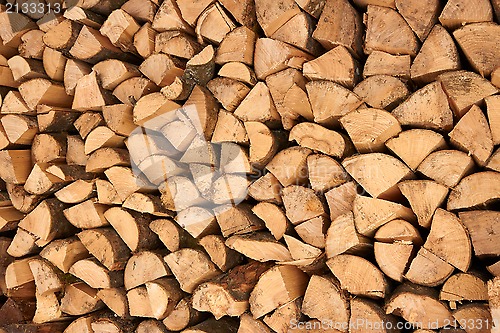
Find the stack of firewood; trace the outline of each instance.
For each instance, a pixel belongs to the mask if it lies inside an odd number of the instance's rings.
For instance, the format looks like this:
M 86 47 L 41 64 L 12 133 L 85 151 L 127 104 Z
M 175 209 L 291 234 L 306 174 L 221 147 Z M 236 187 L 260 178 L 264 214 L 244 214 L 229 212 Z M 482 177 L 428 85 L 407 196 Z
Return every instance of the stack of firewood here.
M 13 0 L 0 2 L 0 333 L 163 333 L 167 332 L 212 333 L 327 332 L 334 333 L 409 332 L 500 333 L 500 233 L 500 25 L 500 0 L 265 0 Z

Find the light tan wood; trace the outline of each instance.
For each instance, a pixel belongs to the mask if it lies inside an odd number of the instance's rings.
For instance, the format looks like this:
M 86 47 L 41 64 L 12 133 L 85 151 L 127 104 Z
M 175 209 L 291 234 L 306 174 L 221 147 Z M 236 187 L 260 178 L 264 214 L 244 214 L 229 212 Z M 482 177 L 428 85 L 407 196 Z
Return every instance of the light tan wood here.
M 401 131 L 401 128 L 396 118 L 388 112 L 379 109 L 363 108 L 351 112 L 340 119 L 340 123 L 347 132 L 354 145 L 359 153 L 378 152 L 383 152 L 385 147 L 384 143 L 391 138 L 398 135 Z M 366 124 L 370 123 L 369 131 Z
M 453 273 L 454 267 L 431 252 L 422 247 L 418 252 L 416 256 L 412 261 L 405 275 L 406 279 L 413 283 L 420 285 L 431 287 L 437 286 L 443 284 L 446 279 Z
M 331 49 L 339 45 L 346 47 L 352 53 L 358 57 L 363 54 L 362 47 L 362 33 L 361 28 L 362 24 L 361 15 L 350 5 L 348 1 L 342 0 L 327 1 L 322 9 L 317 26 L 314 32 L 313 37 L 321 43 L 326 49 Z
M 441 327 L 445 326 L 448 320 L 453 320 L 450 310 L 442 303 L 438 302 L 436 292 L 429 288 L 413 286 L 413 285 L 404 284 L 395 290 L 394 294 L 388 302 L 386 306 L 386 313 L 396 314 L 404 318 L 410 322 L 418 323 L 421 328 L 425 329 L 433 327 Z
M 275 239 L 270 233 L 264 232 L 258 232 L 254 233 L 241 235 L 233 235 L 226 240 L 226 245 L 230 248 L 238 252 L 251 259 L 262 262 L 273 261 L 287 261 L 292 259 L 290 252 L 283 244 L 275 240 Z
M 302 306 L 303 313 L 312 318 L 316 318 L 322 320 L 328 320 L 332 322 L 332 327 L 340 327 L 348 322 L 349 318 L 348 307 L 348 301 L 346 296 L 334 280 L 325 276 L 313 275 L 310 280 L 306 289 Z M 327 291 L 330 296 L 326 300 L 320 295 Z M 324 306 L 325 302 L 327 302 L 328 306 Z
M 267 174 L 261 177 L 254 182 L 249 186 L 248 191 L 249 196 L 250 196 L 258 201 L 263 201 L 278 204 L 282 203 L 280 192 L 282 187 L 278 179 L 271 173 L 267 173 Z
M 411 74 L 412 80 L 419 82 L 429 83 L 434 80 L 440 74 L 447 71 L 451 71 L 460 69 L 460 62 L 457 48 L 450 34 L 440 25 L 435 25 L 424 42 L 411 67 Z
M 166 256 L 165 261 L 176 278 L 179 282 L 182 290 L 187 292 L 192 293 L 198 285 L 219 275 L 220 271 L 216 267 L 204 253 L 198 250 L 186 248 L 185 249 L 181 249 Z M 192 264 L 196 262 L 199 264 Z
M 382 272 L 374 265 L 367 260 L 360 257 L 346 254 L 342 254 L 332 258 L 327 261 L 327 265 L 334 275 L 339 279 L 341 287 L 350 293 L 356 295 L 360 295 L 373 298 L 384 298 L 387 292 L 387 282 L 384 277 Z
M 64 71 L 64 75 L 63 79 L 66 92 L 69 95 L 74 96 L 76 87 L 79 80 L 83 77 L 91 73 L 91 67 L 87 64 L 81 61 L 76 60 L 72 59 L 68 59 L 65 66 Z
M 18 46 L 19 55 L 25 58 L 42 59 L 42 56 L 45 45 L 43 41 L 44 31 L 40 30 L 30 30 L 21 36 L 22 43 Z M 4 50 L 2 53 L 3 54 L 7 53 Z
M 452 145 L 456 146 L 460 149 L 465 151 L 472 155 L 476 163 L 483 167 L 484 165 L 491 155 L 493 151 L 493 142 L 492 135 L 485 116 L 479 107 L 473 105 L 469 111 L 464 115 L 449 134 Z
M 266 167 L 278 180 L 283 186 L 288 186 L 294 184 L 300 185 L 305 183 L 307 176 L 307 171 L 306 167 L 307 163 L 307 158 L 312 152 L 310 149 L 302 147 L 292 147 L 283 150 L 276 154 L 272 160 L 268 163 Z
M 99 29 L 105 21 L 105 17 L 99 14 L 87 9 L 80 7 L 76 6 L 72 7 L 71 6 L 64 12 L 63 16 L 68 19 L 90 27 L 95 29 Z M 80 5 L 84 6 L 83 4 Z
M 280 306 L 294 300 L 299 297 L 304 295 L 308 281 L 307 275 L 294 266 L 275 266 L 260 276 L 259 280 L 250 295 L 249 303 L 251 312 L 255 318 L 259 318 Z M 268 288 L 271 285 L 276 286 L 272 289 Z
M 354 93 L 361 97 L 363 101 L 373 108 L 391 110 L 407 98 L 410 92 L 405 84 L 397 78 L 384 75 L 375 75 L 369 77 L 357 85 L 354 90 Z
M 467 300 L 472 301 L 488 300 L 488 294 L 487 281 L 481 275 L 474 272 L 469 273 L 457 273 L 450 277 L 442 286 L 439 296 L 440 300 L 444 300 L 450 302 L 450 305 L 456 307 L 455 302 L 459 302 Z
M 447 3 L 443 9 L 439 17 L 439 21 L 446 27 L 451 29 L 455 29 L 468 23 L 492 21 L 493 17 L 493 13 L 491 5 L 488 1 L 484 1 L 480 0 L 472 2 L 468 2 L 460 0 L 454 0 Z
M 102 35 L 108 37 L 112 44 L 126 52 L 131 52 L 135 51 L 133 45 L 133 35 L 139 30 L 140 26 L 130 14 L 121 9 L 117 9 L 110 13 L 99 30 Z
M 217 320 L 225 316 L 241 316 L 249 307 L 249 301 L 250 293 L 258 281 L 259 277 L 270 268 L 269 264 L 253 262 L 248 264 L 239 266 L 223 276 L 214 281 L 202 283 L 194 292 L 192 300 L 193 308 L 199 311 L 211 312 Z M 226 299 L 222 302 L 218 301 L 220 299 Z
M 125 289 L 120 288 L 113 288 L 109 289 L 102 289 L 97 292 L 97 297 L 114 313 L 118 316 L 123 318 L 129 316 L 128 299 L 127 301 Z
M 99 228 L 93 229 L 85 230 L 77 234 L 78 237 L 87 250 L 103 264 L 108 270 L 120 270 L 124 268 L 129 256 L 129 250 L 118 234 L 111 228 Z
M 110 272 L 103 266 L 99 263 L 97 259 L 94 258 L 90 259 L 83 259 L 78 261 L 70 267 L 69 273 L 76 277 L 80 279 L 88 285 L 93 288 L 111 288 L 121 286 L 123 283 L 123 272 L 119 271 Z
M 218 77 L 208 82 L 207 87 L 214 96 L 221 104 L 225 109 L 231 112 L 235 111 L 237 107 L 243 100 L 249 92 L 251 90 L 242 82 L 238 81 L 234 79 L 223 77 Z
M 254 32 L 245 26 L 244 26 L 236 28 L 225 35 L 224 39 L 220 43 L 215 59 L 216 63 L 222 65 L 231 62 L 241 62 L 247 65 L 253 65 L 253 53 L 257 36 Z
M 75 58 L 87 62 L 91 64 L 95 64 L 101 61 L 111 58 L 116 58 L 126 60 L 130 58 L 130 56 L 126 54 L 120 54 L 120 49 L 114 46 L 109 39 L 99 33 L 99 31 L 84 25 L 81 30 L 74 44 L 68 52 Z
M 396 108 L 392 113 L 398 120 L 401 124 L 414 127 L 428 129 L 450 131 L 453 125 L 453 115 L 448 104 L 447 97 L 441 85 L 437 82 L 433 82 L 418 90 Z
M 399 181 L 413 178 L 413 174 L 409 168 L 401 162 L 389 155 L 378 153 L 370 153 L 356 156 L 345 159 L 342 164 L 348 173 L 371 195 L 377 198 L 386 199 L 396 197 L 400 194 L 396 185 Z
M 442 86 L 450 101 L 450 105 L 458 119 L 461 118 L 470 108 L 474 104 L 480 103 L 482 99 L 498 92 L 498 90 L 485 79 L 478 74 L 466 71 L 455 71 L 441 74 L 438 78 L 442 85 Z
M 292 185 L 284 188 L 282 194 L 283 201 L 285 208 L 286 215 L 292 224 L 296 225 L 307 220 L 317 217 L 326 213 L 324 205 L 319 196 L 316 195 L 313 190 L 297 185 Z
M 330 217 L 332 221 L 336 219 L 339 216 L 348 212 L 352 210 L 353 204 L 355 198 L 358 193 L 358 185 L 352 181 L 348 181 L 343 184 L 332 189 L 325 193 L 325 197 L 329 208 L 330 213 Z
M 445 186 L 436 182 L 428 180 L 410 180 L 399 183 L 398 186 L 402 193 L 408 200 L 412 209 L 417 217 L 419 225 L 427 228 L 431 226 L 431 220 L 437 208 L 441 206 L 448 194 L 448 188 Z
M 157 92 L 161 89 L 151 81 L 145 78 L 141 77 L 134 77 L 123 82 L 113 91 L 113 95 L 119 99 L 123 103 L 132 106 L 144 95 L 155 92 Z
M 291 130 L 289 136 L 290 141 L 294 140 L 302 147 L 308 148 L 328 155 L 333 157 L 340 158 L 350 153 L 352 149 L 350 141 L 339 133 L 334 131 L 329 130 L 319 125 L 312 123 L 305 122 L 294 126 Z
M 337 46 L 321 56 L 311 61 L 304 63 L 303 68 L 304 76 L 311 80 L 328 80 L 342 85 L 348 88 L 353 88 L 359 80 L 360 71 L 357 62 L 348 51 L 346 47 L 342 46 Z
M 81 315 L 86 314 L 104 307 L 104 305 L 97 296 L 97 290 L 93 289 L 84 283 L 80 282 L 66 286 L 64 292 L 64 296 L 61 300 L 61 311 L 66 313 L 70 315 Z
M 367 15 L 365 22 L 367 28 L 365 42 L 364 46 L 365 52 L 369 54 L 374 51 L 382 51 L 396 55 L 403 54 L 407 54 L 411 56 L 415 56 L 419 45 L 416 37 L 410 27 L 401 15 L 396 11 L 391 8 L 369 5 L 367 9 Z M 397 31 L 397 36 L 391 36 Z
M 207 41 L 218 44 L 222 41 L 229 32 L 236 28 L 235 24 L 220 4 L 216 3 L 207 7 L 201 14 L 197 20 L 195 31 L 199 42 Z
M 200 244 L 209 255 L 212 262 L 216 264 L 221 271 L 226 272 L 241 263 L 243 259 L 242 255 L 226 246 L 224 237 L 219 235 L 208 235 L 200 239 Z
M 256 76 L 253 70 L 242 62 L 228 62 L 222 66 L 218 73 L 219 76 L 224 77 L 231 78 L 237 80 L 246 84 L 250 86 L 254 86 L 257 82 Z
M 333 220 L 326 235 L 326 241 L 325 250 L 327 258 L 331 258 L 343 253 L 350 253 L 354 254 L 358 253 L 362 254 L 372 248 L 372 244 L 368 238 L 358 233 L 355 226 L 353 214 L 351 212 L 339 216 Z
M 353 209 L 356 227 L 359 233 L 368 236 L 372 236 L 377 228 L 395 219 L 402 219 L 414 222 L 416 218 L 411 209 L 396 203 L 384 200 L 366 197 L 358 195 L 354 200 L 354 207 Z
M 124 285 L 126 290 L 130 290 L 151 281 L 153 281 L 172 274 L 163 260 L 163 256 L 167 252 L 163 251 L 142 251 L 135 254 L 128 260 L 124 273 Z
M 40 256 L 50 262 L 64 273 L 68 273 L 71 266 L 78 261 L 88 257 L 89 253 L 81 242 L 75 237 L 71 237 L 71 238 L 55 240 L 51 242 L 40 252 Z
M 471 157 L 464 153 L 456 150 L 441 150 L 430 154 L 424 159 L 417 169 L 418 171 L 439 183 L 449 187 L 453 187 L 457 185 L 463 177 L 469 174 L 472 170 L 474 163 Z
M 272 38 L 286 42 L 298 48 L 311 54 L 317 55 L 320 54 L 321 46 L 316 39 L 313 38 L 314 21 L 310 16 L 302 12 L 296 14 L 289 20 L 275 31 L 271 36 Z
M 263 80 L 268 76 L 276 73 L 287 68 L 286 61 L 294 57 L 301 57 L 307 60 L 312 60 L 312 56 L 283 42 L 268 38 L 259 38 L 256 43 L 254 57 L 254 69 L 258 79 Z
M 498 173 L 491 171 L 487 171 L 485 172 L 478 172 L 462 179 L 458 185 L 451 191 L 447 204 L 447 209 L 452 210 L 464 208 L 470 208 L 487 204 L 493 201 L 498 197 L 497 188 L 499 177 Z M 476 192 L 476 188 L 481 188 L 481 191 Z
M 493 96 L 485 98 L 485 102 L 487 107 L 487 114 L 493 142 L 496 146 L 500 141 L 499 119 L 500 111 L 500 97 Z
M 311 81 L 306 84 L 306 88 L 314 117 L 314 121 L 326 127 L 340 127 L 339 119 L 344 115 L 356 109 L 362 104 L 362 100 L 354 93 L 340 85 L 329 81 L 325 81 Z
M 33 139 L 38 131 L 38 127 L 37 123 L 35 119 L 31 117 L 22 115 L 5 115 L 0 120 L 6 136 L 10 143 L 15 144 L 24 145 L 28 145 L 32 143 Z
M 386 146 L 409 166 L 413 170 L 417 169 L 421 162 L 434 151 L 447 148 L 447 144 L 442 135 L 431 130 L 417 129 L 413 129 L 411 130 L 403 131 L 398 136 L 388 140 Z
M 474 253 L 477 257 L 483 258 L 489 256 L 496 256 L 496 251 L 495 244 L 498 240 L 498 236 L 495 234 L 491 234 L 487 231 L 495 227 L 497 223 L 498 213 L 494 211 L 487 210 L 483 211 L 479 211 L 462 212 L 459 213 L 460 220 L 464 224 L 468 231 L 473 245 Z
M 422 42 L 427 38 L 432 28 L 436 23 L 441 9 L 439 1 L 433 0 L 427 0 L 423 3 L 413 2 L 407 2 L 399 0 L 395 0 L 395 4 L 398 11 L 401 14 L 413 31 Z

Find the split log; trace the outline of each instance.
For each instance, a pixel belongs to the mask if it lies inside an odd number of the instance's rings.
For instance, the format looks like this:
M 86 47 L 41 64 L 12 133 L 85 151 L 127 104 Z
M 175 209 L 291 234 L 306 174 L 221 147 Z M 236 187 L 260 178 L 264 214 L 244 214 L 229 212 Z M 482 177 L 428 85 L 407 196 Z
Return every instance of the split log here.
M 329 81 L 322 81 L 311 81 L 306 84 L 306 88 L 314 117 L 314 121 L 326 127 L 340 127 L 339 119 L 346 114 L 356 109 L 362 104 L 362 100 L 354 93 L 340 85 Z
M 416 170 L 419 165 L 433 152 L 439 150 L 444 149 L 448 146 L 442 135 L 430 130 L 420 129 L 413 129 L 411 130 L 403 131 L 396 137 L 390 139 L 385 143 L 387 147 L 408 165 L 412 170 Z
M 182 290 L 187 292 L 192 293 L 198 285 L 219 275 L 220 271 L 216 267 L 204 253 L 198 250 L 187 248 L 181 249 L 166 256 L 165 261 L 176 278 L 179 282 Z
M 470 235 L 475 255 L 480 258 L 493 257 L 498 256 L 498 251 L 495 246 L 495 245 L 499 238 L 497 233 L 491 233 L 487 230 L 494 230 L 498 224 L 498 219 L 499 215 L 498 212 L 486 210 L 484 211 L 478 211 L 460 212 L 459 215 L 461 221 L 467 229 Z
M 182 330 L 190 326 L 194 326 L 205 318 L 202 314 L 193 308 L 192 305 L 191 299 L 184 298 L 178 303 L 174 309 L 163 321 L 163 323 L 167 329 L 172 330 Z
M 450 34 L 440 25 L 435 25 L 424 42 L 411 67 L 411 79 L 417 82 L 429 83 L 435 80 L 437 76 L 446 71 L 452 71 L 460 69 L 460 62 L 457 48 Z
M 74 21 L 83 25 L 86 25 L 90 27 L 95 29 L 99 29 L 105 21 L 105 17 L 97 13 L 87 9 L 81 7 L 75 6 L 69 6 L 66 10 L 63 15 L 66 19 Z M 87 7 L 83 4 L 79 4 L 81 5 Z
M 111 228 L 97 228 L 93 229 L 85 230 L 77 234 L 78 237 L 87 250 L 96 258 L 108 269 L 112 271 L 116 270 L 120 270 L 124 268 L 126 263 L 129 258 L 129 250 L 127 246 L 116 232 Z
M 228 62 L 222 66 L 218 73 L 219 76 L 224 77 L 231 78 L 237 80 L 246 84 L 250 86 L 254 86 L 257 82 L 256 75 L 253 70 L 242 62 Z
M 283 244 L 275 240 L 275 239 L 270 233 L 264 232 L 255 233 L 240 235 L 233 235 L 226 240 L 226 245 L 230 248 L 238 252 L 251 259 L 262 262 L 273 261 L 287 261 L 292 260 L 290 252 Z
M 334 219 L 331 224 L 326 235 L 325 250 L 327 258 L 331 258 L 343 253 L 362 254 L 371 249 L 373 245 L 371 243 L 370 239 L 358 233 L 354 221 L 354 217 L 352 213 L 346 213 L 348 214 L 341 215 Z
M 450 101 L 450 105 L 458 119 L 461 118 L 470 108 L 474 104 L 478 104 L 486 97 L 494 94 L 498 92 L 496 88 L 478 74 L 466 71 L 456 71 L 444 73 L 438 76 L 438 80 L 441 84 Z
M 96 289 L 101 288 L 109 288 L 118 287 L 123 284 L 123 272 L 117 271 L 110 272 L 103 266 L 94 258 L 90 259 L 83 259 L 78 261 L 72 265 L 69 271 L 72 275 L 80 279 L 84 282 L 91 287 Z
M 118 9 L 111 12 L 99 30 L 102 35 L 108 37 L 112 44 L 126 52 L 134 52 L 133 41 L 134 34 L 139 30 L 140 26 L 130 14 L 121 9 Z
M 367 55 L 374 51 L 382 51 L 396 55 L 405 54 L 412 56 L 416 56 L 419 47 L 417 39 L 409 25 L 399 13 L 391 8 L 369 5 L 367 9 L 367 15 L 365 19 L 365 25 L 367 26 L 364 49 Z M 393 36 L 396 32 L 397 36 Z
M 278 180 L 284 187 L 294 184 L 299 185 L 304 184 L 307 178 L 307 158 L 312 152 L 310 149 L 302 147 L 291 147 L 281 151 L 265 166 Z
M 338 217 L 350 211 L 352 211 L 354 199 L 358 193 L 358 186 L 354 181 L 349 181 L 341 185 L 333 188 L 324 194 L 329 208 L 330 214 L 330 219 L 333 221 Z
M 463 150 L 467 151 L 479 165 L 484 166 L 493 151 L 493 142 L 491 133 L 486 118 L 480 108 L 474 105 L 473 105 L 469 111 L 464 115 L 449 134 L 452 144 Z
M 239 253 L 231 249 L 225 245 L 225 240 L 222 236 L 216 235 L 207 235 L 201 239 L 199 243 L 209 255 L 211 260 L 221 271 L 226 272 L 241 263 L 243 256 Z
M 286 215 L 292 224 L 296 225 L 300 223 L 325 214 L 325 209 L 324 204 L 319 197 L 315 194 L 313 190 L 297 185 L 290 185 L 292 186 L 285 187 L 282 192 L 282 197 L 285 208 Z
M 270 264 L 265 264 L 255 262 L 244 265 L 241 265 L 231 270 L 226 274 L 212 281 L 201 284 L 197 288 L 193 293 L 192 303 L 195 310 L 202 311 L 211 312 L 217 320 L 225 316 L 241 316 L 249 307 L 249 300 L 250 294 L 262 274 L 270 268 Z M 224 298 L 225 302 L 217 301 Z
M 253 65 L 254 49 L 257 36 L 253 31 L 248 28 L 243 26 L 235 29 L 226 34 L 224 38 L 220 43 L 216 56 L 215 63 L 222 65 L 232 62 L 240 62 L 247 65 Z
M 313 30 L 315 26 L 313 19 L 305 13 L 299 12 L 274 32 L 271 36 L 274 39 L 283 41 L 311 54 L 318 55 L 322 49 L 320 44 L 313 37 Z
M 73 98 L 67 95 L 65 91 L 64 86 L 42 78 L 36 78 L 22 83 L 19 87 L 19 91 L 26 103 L 31 109 L 35 109 L 37 105 L 45 104 L 53 106 L 66 108 L 71 106 Z
M 371 195 L 376 198 L 387 199 L 397 197 L 400 193 L 397 187 L 397 183 L 403 180 L 413 178 L 413 174 L 408 167 L 398 160 L 388 155 L 380 153 L 370 153 L 356 156 L 345 159 L 342 164 L 348 173 Z
M 425 329 L 435 327 L 440 328 L 446 325 L 450 320 L 453 321 L 452 315 L 449 309 L 442 303 L 438 302 L 436 292 L 429 288 L 404 284 L 395 290 L 393 295 L 386 305 L 386 313 L 396 314 L 402 317 L 409 322 L 417 325 L 417 327 Z M 428 315 L 432 312 L 432 316 Z
M 404 277 L 409 281 L 416 284 L 424 286 L 433 287 L 443 284 L 446 279 L 454 272 L 454 267 L 433 253 L 422 247 L 418 252 L 416 256 L 412 261 Z
M 493 13 L 491 5 L 488 1 L 477 0 L 479 1 L 470 2 L 459 0 L 454 0 L 447 3 L 443 9 L 439 17 L 439 21 L 447 28 L 454 29 L 469 23 L 493 21 Z
M 351 55 L 346 47 L 342 46 L 338 46 L 317 58 L 311 61 L 304 63 L 303 68 L 304 76 L 311 80 L 328 80 L 342 85 L 348 88 L 353 88 L 359 80 L 360 72 L 358 63 Z
M 402 205 L 389 201 L 357 195 L 354 200 L 354 205 L 353 210 L 356 228 L 361 235 L 370 236 L 374 234 L 376 229 L 393 220 L 398 219 L 403 219 L 412 222 L 416 220 L 416 218 L 412 210 Z
M 309 279 L 307 275 L 297 268 L 293 266 L 275 266 L 262 274 L 250 295 L 249 303 L 251 312 L 255 318 L 259 318 L 281 306 L 304 295 Z M 273 289 L 268 288 L 269 284 L 275 286 Z
M 396 78 L 384 75 L 375 75 L 367 78 L 355 87 L 354 92 L 356 94 L 371 107 L 381 109 L 392 110 L 409 96 L 409 91 L 406 85 L 400 80 Z
M 123 103 L 132 106 L 134 106 L 138 100 L 139 101 L 141 97 L 147 94 L 157 92 L 161 89 L 151 81 L 145 78 L 141 77 L 134 77 L 123 82 L 114 89 L 113 95 L 117 98 Z
M 327 265 L 334 275 L 339 279 L 342 289 L 347 290 L 350 294 L 360 295 L 373 298 L 384 298 L 388 290 L 388 286 L 383 274 L 377 267 L 365 259 L 360 257 L 346 254 L 342 254 L 332 258 L 327 261 Z M 363 279 L 359 279 L 362 275 Z
M 440 150 L 429 155 L 419 166 L 417 170 L 428 177 L 446 186 L 453 187 L 457 185 L 463 177 L 469 174 L 472 170 L 474 163 L 471 157 L 462 152 L 454 150 Z
M 317 192 L 324 193 L 333 188 L 343 184 L 349 180 L 349 178 L 346 172 L 340 164 L 332 158 L 321 154 L 316 154 L 307 156 L 307 166 L 309 179 L 312 189 Z
M 455 302 L 470 301 L 483 301 L 488 299 L 488 289 L 486 280 L 479 274 L 472 272 L 470 273 L 457 273 L 450 277 L 443 285 L 439 295 L 439 299 L 442 300 L 448 301 L 452 307 L 456 307 Z
M 451 130 L 453 123 L 453 114 L 448 104 L 448 99 L 440 83 L 438 82 L 433 82 L 418 90 L 405 101 L 393 110 L 392 114 L 397 118 L 401 125 L 403 125 L 420 128 L 447 131 Z
M 308 244 L 318 248 L 325 248 L 325 235 L 327 231 L 329 221 L 327 220 L 326 216 L 322 215 L 306 221 L 294 227 L 295 230 L 302 240 Z
M 80 282 L 66 286 L 63 297 L 61 300 L 61 311 L 62 311 L 70 315 L 83 315 L 100 309 L 104 307 L 104 305 L 101 300 L 97 296 L 97 290 L 94 289 L 85 284 Z
M 387 112 L 379 109 L 363 108 L 349 113 L 341 118 L 340 121 L 343 127 L 348 133 L 351 140 L 359 153 L 379 152 L 383 152 L 385 147 L 384 143 L 391 138 L 396 136 L 402 131 L 398 121 L 394 116 Z M 368 123 L 372 124 L 370 128 L 365 125 Z
M 314 32 L 313 37 L 321 43 L 326 49 L 331 49 L 339 45 L 346 47 L 352 53 L 358 58 L 363 54 L 362 47 L 362 22 L 360 14 L 350 5 L 348 1 L 341 0 L 331 1 L 323 2 L 323 6 L 316 30 Z
M 149 227 L 150 219 L 144 215 L 128 211 L 122 208 L 114 207 L 107 210 L 104 214 L 104 216 L 117 232 L 122 239 L 133 252 L 143 249 L 151 249 L 157 247 L 159 243 L 159 240 L 156 234 L 151 231 Z
M 417 217 L 419 225 L 428 229 L 431 225 L 431 220 L 436 210 L 441 206 L 448 194 L 448 188 L 445 186 L 436 182 L 428 180 L 410 180 L 399 183 L 398 186 L 403 195 L 407 198 L 413 211 Z
M 248 194 L 253 198 L 258 201 L 262 201 L 277 204 L 282 204 L 281 193 L 281 189 L 282 187 L 278 179 L 271 173 L 268 173 L 258 179 L 249 186 L 248 190 Z
M 350 141 L 346 138 L 337 132 L 329 130 L 317 124 L 304 122 L 294 126 L 291 130 L 289 136 L 290 141 L 295 140 L 300 146 L 324 153 L 333 157 L 341 158 L 344 156 L 349 154 L 352 149 L 350 146 Z
M 399 12 L 407 22 L 417 36 L 422 42 L 426 39 L 434 25 L 436 24 L 440 10 L 440 5 L 438 1 L 434 0 L 428 0 L 424 3 L 421 4 L 423 8 L 416 8 L 417 4 L 397 0 L 395 3 L 396 7 Z
M 260 38 L 256 41 L 254 57 L 254 68 L 258 79 L 263 80 L 268 76 L 276 73 L 287 68 L 286 61 L 294 57 L 304 58 L 307 61 L 312 60 L 312 56 L 283 42 L 268 38 Z
M 112 288 L 110 289 L 101 289 L 97 292 L 97 296 L 113 313 L 122 318 L 127 318 L 129 315 L 129 308 L 125 290 L 121 288 Z

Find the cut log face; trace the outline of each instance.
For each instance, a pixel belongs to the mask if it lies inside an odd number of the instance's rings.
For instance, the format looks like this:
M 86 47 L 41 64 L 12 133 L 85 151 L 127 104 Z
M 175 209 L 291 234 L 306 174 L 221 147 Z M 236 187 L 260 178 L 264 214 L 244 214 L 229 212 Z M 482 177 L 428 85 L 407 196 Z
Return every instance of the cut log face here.
M 415 287 L 411 285 L 403 285 L 396 290 L 393 297 L 386 303 L 386 313 L 396 314 L 402 317 L 411 323 L 416 323 L 420 327 L 425 329 L 437 326 L 439 328 L 444 327 L 449 320 L 453 320 L 451 312 L 443 303 L 439 302 L 433 289 L 422 287 Z M 433 315 L 429 314 L 431 310 Z
M 309 278 L 304 272 L 293 266 L 275 266 L 262 274 L 250 295 L 249 301 L 250 305 L 250 310 L 254 318 L 259 318 L 281 306 L 304 295 L 308 284 Z M 272 285 L 273 289 L 268 288 Z
M 418 43 L 417 39 L 409 25 L 399 13 L 392 9 L 385 7 L 369 5 L 367 9 L 367 15 L 365 22 L 367 28 L 364 48 L 366 53 L 368 54 L 375 50 L 382 51 L 396 55 L 405 54 L 415 56 L 418 50 Z M 396 31 L 397 35 L 393 38 L 392 36 Z
M 449 187 L 453 187 L 457 185 L 463 177 L 470 173 L 474 165 L 474 160 L 465 153 L 455 150 L 439 150 L 427 156 L 418 167 L 416 170 L 439 183 Z
M 485 79 L 478 74 L 462 70 L 460 71 L 447 72 L 438 76 L 438 80 L 441 84 L 450 102 L 450 105 L 454 112 L 457 118 L 461 118 L 470 108 L 474 104 L 479 104 L 484 98 L 497 93 L 497 89 Z
M 455 29 L 468 23 L 483 22 L 492 21 L 493 16 L 491 4 L 487 1 L 479 0 L 480 1 L 469 2 L 461 0 L 454 0 L 447 3 L 439 17 L 439 21 L 446 27 L 451 29 Z
M 351 112 L 340 119 L 340 122 L 349 135 L 356 149 L 360 153 L 377 152 L 384 151 L 385 146 L 384 143 L 389 139 L 397 135 L 402 131 L 398 121 L 394 116 L 387 112 L 379 109 L 363 108 Z M 370 127 L 366 127 L 369 122 Z
M 457 48 L 450 34 L 441 25 L 435 25 L 427 38 L 423 44 L 411 67 L 411 78 L 416 81 L 428 83 L 436 79 L 437 76 L 443 72 L 456 70 L 460 69 L 460 63 Z
M 410 169 L 398 160 L 388 155 L 380 153 L 371 153 L 356 156 L 346 159 L 342 163 L 347 172 L 373 197 L 384 199 L 389 199 L 399 195 L 398 190 L 396 185 L 399 181 L 413 178 L 413 174 Z

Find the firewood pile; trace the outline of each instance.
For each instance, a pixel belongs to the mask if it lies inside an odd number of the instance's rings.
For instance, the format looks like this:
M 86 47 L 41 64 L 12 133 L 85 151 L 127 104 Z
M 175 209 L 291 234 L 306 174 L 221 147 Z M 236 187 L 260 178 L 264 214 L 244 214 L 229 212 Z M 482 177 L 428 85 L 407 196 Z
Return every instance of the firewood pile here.
M 0 1 L 0 333 L 287 333 L 314 332 L 343 333 L 477 333 L 500 332 L 500 34 L 500 0 L 67 0 Z

